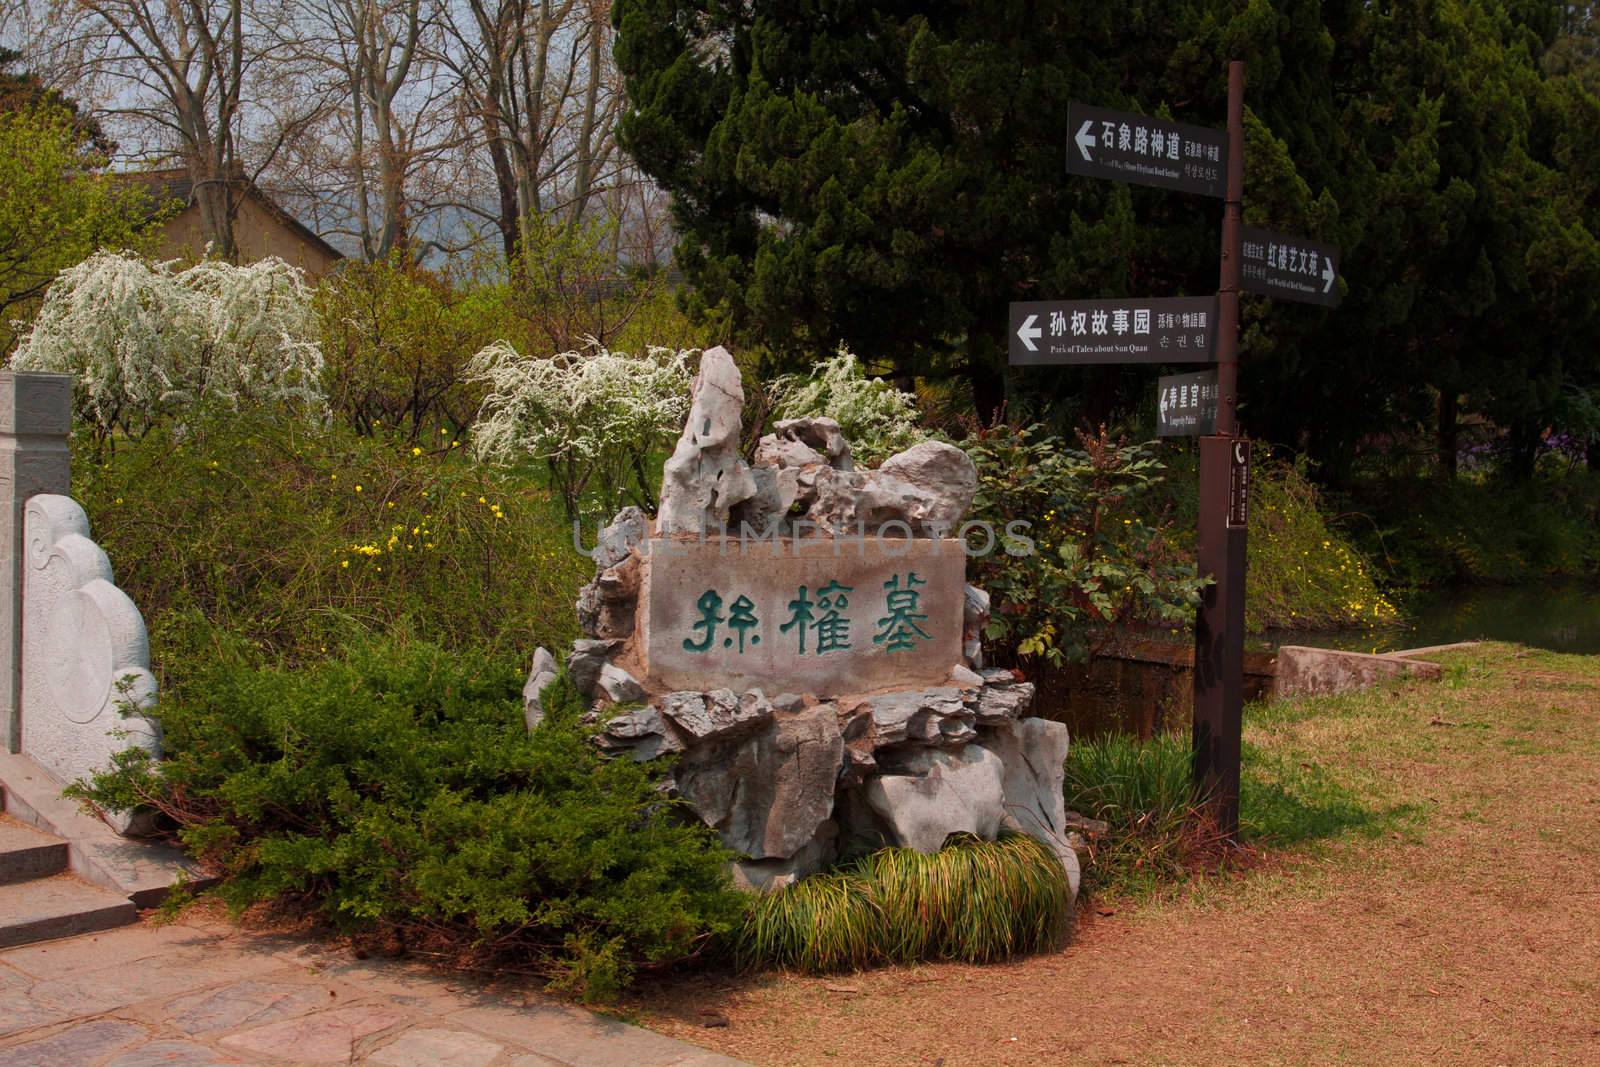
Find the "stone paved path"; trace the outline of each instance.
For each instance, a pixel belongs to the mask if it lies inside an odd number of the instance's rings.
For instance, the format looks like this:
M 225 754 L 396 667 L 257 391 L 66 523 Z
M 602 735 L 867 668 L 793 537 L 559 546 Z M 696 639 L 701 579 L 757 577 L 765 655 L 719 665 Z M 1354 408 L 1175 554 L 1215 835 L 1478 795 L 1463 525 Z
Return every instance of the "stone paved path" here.
M 402 963 L 352 959 L 349 954 L 286 937 L 248 932 L 206 919 L 159 927 L 148 923 L 0 952 L 0 1067 L 205 1067 L 226 1064 L 371 1064 L 377 1067 L 744 1067 L 739 1061 L 546 999 L 520 988 L 495 988 L 468 978 L 441 976 Z

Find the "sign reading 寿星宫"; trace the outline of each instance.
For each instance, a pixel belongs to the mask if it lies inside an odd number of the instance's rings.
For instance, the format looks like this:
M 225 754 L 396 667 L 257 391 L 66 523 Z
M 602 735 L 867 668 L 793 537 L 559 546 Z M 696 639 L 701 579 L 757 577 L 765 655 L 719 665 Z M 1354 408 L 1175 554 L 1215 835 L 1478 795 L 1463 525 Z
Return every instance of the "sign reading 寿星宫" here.
M 651 689 L 760 689 L 770 695 L 791 692 L 830 696 L 895 686 L 944 684 L 961 656 L 966 561 L 962 541 L 872 537 L 741 543 L 737 538 L 705 542 L 651 540 L 644 597 L 643 678 Z
M 1212 370 L 1182 375 L 1164 376 L 1158 379 L 1157 414 L 1157 437 L 1209 435 L 1215 432 L 1218 397 L 1218 384 L 1216 371 Z

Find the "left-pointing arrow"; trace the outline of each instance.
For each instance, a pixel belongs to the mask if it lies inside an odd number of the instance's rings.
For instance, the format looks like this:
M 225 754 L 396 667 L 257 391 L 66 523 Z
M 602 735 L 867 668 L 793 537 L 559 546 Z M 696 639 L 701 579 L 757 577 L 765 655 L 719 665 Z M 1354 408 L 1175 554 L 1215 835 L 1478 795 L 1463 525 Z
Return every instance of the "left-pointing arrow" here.
M 1097 145 L 1096 138 L 1089 133 L 1092 126 L 1092 121 L 1086 120 L 1081 126 L 1074 139 L 1077 146 L 1084 160 L 1092 160 L 1089 150 Z
M 1038 316 L 1030 313 L 1017 331 L 1017 335 L 1029 351 L 1038 351 L 1034 341 L 1042 335 L 1042 329 L 1034 325 Z

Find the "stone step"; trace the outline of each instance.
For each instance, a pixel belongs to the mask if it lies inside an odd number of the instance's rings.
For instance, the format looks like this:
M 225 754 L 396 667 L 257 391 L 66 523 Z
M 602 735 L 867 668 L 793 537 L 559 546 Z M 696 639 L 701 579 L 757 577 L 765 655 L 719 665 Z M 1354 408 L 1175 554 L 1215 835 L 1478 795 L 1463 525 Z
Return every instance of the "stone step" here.
M 138 921 L 138 911 L 128 898 L 86 883 L 69 874 L 58 874 L 50 877 L 0 887 L 0 949 L 123 926 Z
M 65 841 L 34 829 L 0 813 L 0 886 L 23 882 L 59 874 L 67 869 L 69 861 L 69 847 Z

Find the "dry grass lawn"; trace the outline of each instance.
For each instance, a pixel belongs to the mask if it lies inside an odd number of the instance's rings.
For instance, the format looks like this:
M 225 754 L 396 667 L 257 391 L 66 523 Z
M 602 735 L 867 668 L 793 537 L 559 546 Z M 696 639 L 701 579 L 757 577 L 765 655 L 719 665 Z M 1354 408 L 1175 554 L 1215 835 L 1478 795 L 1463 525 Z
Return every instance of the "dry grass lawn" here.
M 1085 897 L 1076 940 L 1062 952 L 997 966 L 927 965 L 828 978 L 710 975 L 657 983 L 625 1005 L 632 1017 L 656 1029 L 767 1067 L 782 1065 L 1281 1064 L 1600 1064 L 1600 657 L 1559 656 L 1500 644 L 1447 655 L 1444 682 L 1248 708 L 1246 810 L 1262 860 L 1247 871 L 1207 878 L 1140 901 Z

